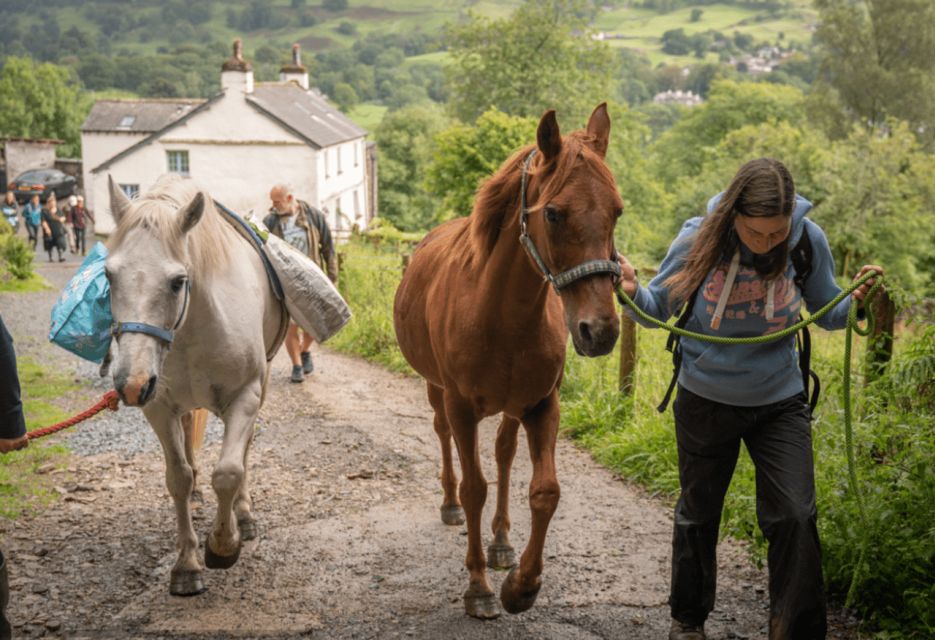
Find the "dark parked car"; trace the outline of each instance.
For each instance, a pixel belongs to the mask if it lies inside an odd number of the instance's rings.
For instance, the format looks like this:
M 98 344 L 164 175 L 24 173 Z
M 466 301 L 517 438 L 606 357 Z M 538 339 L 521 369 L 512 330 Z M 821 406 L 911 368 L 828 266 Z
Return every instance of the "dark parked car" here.
M 55 169 L 34 169 L 23 173 L 7 185 L 8 189 L 13 191 L 18 202 L 25 203 L 36 193 L 40 194 L 40 200 L 44 202 L 54 190 L 57 200 L 62 200 L 76 193 L 77 187 L 75 178 Z

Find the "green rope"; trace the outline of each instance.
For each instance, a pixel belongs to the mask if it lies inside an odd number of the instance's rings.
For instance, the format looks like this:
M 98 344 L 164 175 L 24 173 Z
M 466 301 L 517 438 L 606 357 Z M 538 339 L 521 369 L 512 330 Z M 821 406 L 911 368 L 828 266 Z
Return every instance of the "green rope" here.
M 854 452 L 851 404 L 851 368 L 853 333 L 863 336 L 869 336 L 874 330 L 875 320 L 869 303 L 883 284 L 883 275 L 876 271 L 869 271 L 808 318 L 800 321 L 778 332 L 762 336 L 746 337 L 713 336 L 686 330 L 656 319 L 640 309 L 618 284 L 615 291 L 621 304 L 630 307 L 636 315 L 646 322 L 680 336 L 717 344 L 758 344 L 780 339 L 796 333 L 806 326 L 815 322 L 828 313 L 869 279 L 877 277 L 864 300 L 868 327 L 861 329 L 857 316 L 857 304 L 850 305 L 845 332 L 845 355 L 843 370 L 843 395 L 846 451 L 849 481 L 857 504 L 862 526 L 863 535 L 859 543 L 860 549 L 844 605 L 851 606 L 857 583 L 864 564 L 866 552 L 866 535 L 869 530 L 869 522 L 858 482 Z

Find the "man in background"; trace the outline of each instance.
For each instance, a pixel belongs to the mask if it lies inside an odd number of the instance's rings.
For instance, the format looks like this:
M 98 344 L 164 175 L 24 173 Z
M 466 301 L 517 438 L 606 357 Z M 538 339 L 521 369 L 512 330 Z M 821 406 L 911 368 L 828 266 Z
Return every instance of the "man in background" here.
M 273 187 L 270 193 L 272 205 L 269 215 L 264 218 L 264 223 L 270 232 L 283 239 L 317 263 L 333 282 L 337 283 L 338 273 L 337 258 L 331 233 L 323 213 L 305 202 L 295 198 L 288 186 L 279 184 Z M 304 331 L 300 339 L 299 327 L 291 321 L 285 340 L 285 345 L 293 364 L 291 382 L 299 383 L 304 380 L 304 375 L 312 372 L 314 368 L 309 348 L 314 339 Z

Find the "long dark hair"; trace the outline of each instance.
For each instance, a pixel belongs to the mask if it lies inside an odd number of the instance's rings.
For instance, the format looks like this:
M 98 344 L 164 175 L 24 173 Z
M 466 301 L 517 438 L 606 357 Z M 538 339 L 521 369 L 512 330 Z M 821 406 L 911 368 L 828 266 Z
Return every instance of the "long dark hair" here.
M 664 282 L 670 291 L 669 299 L 680 305 L 700 286 L 712 268 L 731 257 L 738 247 L 739 239 L 734 228 L 734 220 L 737 215 L 754 217 L 791 216 L 795 206 L 795 189 L 793 180 L 787 168 L 778 160 L 771 158 L 758 158 L 742 165 L 721 198 L 714 211 L 705 217 L 683 262 L 683 267 Z M 782 274 L 786 266 L 790 233 L 785 239 L 765 254 L 755 256 L 753 266 L 764 279 L 771 280 Z

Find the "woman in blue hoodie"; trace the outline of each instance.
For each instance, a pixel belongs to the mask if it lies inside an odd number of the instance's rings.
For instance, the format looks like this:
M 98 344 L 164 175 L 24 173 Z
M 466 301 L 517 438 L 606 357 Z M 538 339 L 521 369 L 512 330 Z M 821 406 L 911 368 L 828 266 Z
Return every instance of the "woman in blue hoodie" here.
M 670 606 L 673 621 L 669 640 L 704 640 L 704 622 L 714 606 L 716 579 L 716 545 L 723 502 L 743 441 L 756 468 L 758 522 L 769 544 L 770 640 L 825 638 L 826 614 L 817 526 L 811 436 L 811 413 L 796 355 L 795 336 L 761 344 L 723 345 L 681 338 L 682 360 L 674 406 L 681 492 L 675 510 Z M 768 335 L 796 323 L 802 306 L 813 312 L 839 294 L 830 247 L 821 228 L 805 217 L 812 204 L 795 193 L 793 179 L 784 165 L 775 159 L 763 158 L 744 163 L 725 192 L 708 202 L 708 216 L 688 220 L 668 251 L 657 276 L 646 287 L 639 285 L 633 267 L 621 258 L 623 289 L 642 310 L 662 321 L 676 314 L 691 297 L 694 301 L 685 329 L 710 335 L 744 337 Z M 799 289 L 790 252 L 807 232 L 811 247 L 811 270 Z M 825 329 L 844 328 L 851 299 L 844 300 L 817 323 Z M 852 297 L 861 304 L 873 280 L 857 289 Z M 862 266 L 857 277 L 872 269 L 880 267 Z

